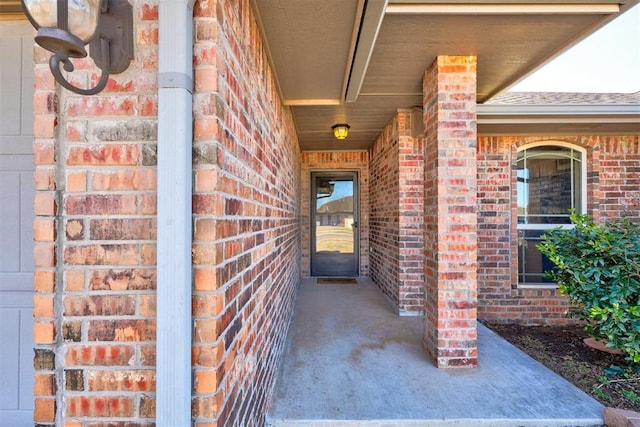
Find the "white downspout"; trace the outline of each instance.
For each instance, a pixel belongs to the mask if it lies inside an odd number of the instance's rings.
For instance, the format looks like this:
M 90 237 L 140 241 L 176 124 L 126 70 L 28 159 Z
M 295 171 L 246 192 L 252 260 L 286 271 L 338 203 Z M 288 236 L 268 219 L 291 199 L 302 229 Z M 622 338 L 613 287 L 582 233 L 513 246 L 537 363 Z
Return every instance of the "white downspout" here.
M 157 331 L 156 376 L 156 426 L 163 427 L 191 426 L 191 350 L 192 324 L 191 313 L 192 279 L 191 257 L 192 241 L 192 148 L 193 36 L 193 0 L 159 0 L 159 40 L 157 173 L 158 177 L 157 200 Z

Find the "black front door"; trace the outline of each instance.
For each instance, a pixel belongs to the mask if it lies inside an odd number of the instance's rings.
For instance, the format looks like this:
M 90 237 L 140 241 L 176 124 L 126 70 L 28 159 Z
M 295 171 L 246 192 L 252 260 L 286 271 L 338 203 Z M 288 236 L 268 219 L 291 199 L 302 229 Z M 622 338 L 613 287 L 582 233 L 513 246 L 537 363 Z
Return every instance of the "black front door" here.
M 312 189 L 311 199 L 316 205 L 312 206 L 311 225 L 311 272 L 313 276 L 358 276 L 358 209 L 357 172 L 316 172 L 311 175 Z

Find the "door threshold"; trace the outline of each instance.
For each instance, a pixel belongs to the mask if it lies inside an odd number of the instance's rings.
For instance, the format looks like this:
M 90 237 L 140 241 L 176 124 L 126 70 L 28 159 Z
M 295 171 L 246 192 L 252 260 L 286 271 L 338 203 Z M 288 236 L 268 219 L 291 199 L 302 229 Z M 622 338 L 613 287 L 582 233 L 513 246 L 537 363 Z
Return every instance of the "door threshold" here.
M 358 284 L 358 281 L 356 277 L 319 277 L 315 280 L 317 284 Z

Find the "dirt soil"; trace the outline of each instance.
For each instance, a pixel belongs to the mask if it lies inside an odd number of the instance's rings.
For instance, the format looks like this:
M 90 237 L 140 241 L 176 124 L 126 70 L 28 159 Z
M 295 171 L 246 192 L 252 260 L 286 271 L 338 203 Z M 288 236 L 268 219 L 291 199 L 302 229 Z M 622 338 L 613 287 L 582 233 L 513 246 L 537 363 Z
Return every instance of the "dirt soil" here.
M 485 325 L 526 353 L 598 400 L 606 406 L 629 410 L 640 411 L 640 374 L 634 373 L 629 370 L 617 375 L 607 375 L 604 370 L 612 365 L 625 366 L 624 356 L 612 354 L 589 347 L 583 341 L 587 336 L 580 326 L 560 326 L 547 327 L 492 324 Z

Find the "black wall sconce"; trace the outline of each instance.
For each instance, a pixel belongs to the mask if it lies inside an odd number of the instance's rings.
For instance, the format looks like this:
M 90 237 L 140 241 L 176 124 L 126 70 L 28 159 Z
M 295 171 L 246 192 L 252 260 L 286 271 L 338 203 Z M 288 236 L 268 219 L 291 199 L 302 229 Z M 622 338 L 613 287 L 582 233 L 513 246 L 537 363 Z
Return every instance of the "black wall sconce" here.
M 28 19 L 37 30 L 35 41 L 44 48 L 54 53 L 49 60 L 50 69 L 57 82 L 73 92 L 84 95 L 93 95 L 105 89 L 110 74 L 120 73 L 127 69 L 133 56 L 133 14 L 132 7 L 127 0 L 21 0 L 22 6 Z M 95 87 L 88 89 L 78 88 L 65 79 L 60 69 L 60 65 L 68 72 L 75 70 L 70 58 L 82 58 L 88 56 L 85 47 L 89 43 L 90 56 L 101 71 L 100 79 Z

